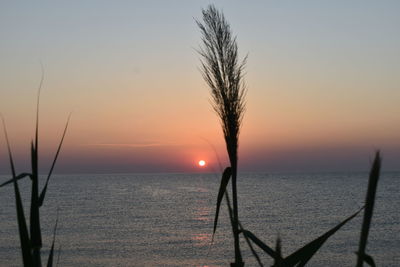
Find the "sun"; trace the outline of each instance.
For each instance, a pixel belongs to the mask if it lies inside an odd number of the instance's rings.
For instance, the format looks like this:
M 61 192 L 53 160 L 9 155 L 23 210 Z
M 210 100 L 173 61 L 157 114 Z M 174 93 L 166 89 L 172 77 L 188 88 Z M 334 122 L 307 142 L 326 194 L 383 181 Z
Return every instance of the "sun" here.
M 200 160 L 198 163 L 198 164 L 200 167 L 204 167 L 206 164 L 207 163 L 203 160 Z

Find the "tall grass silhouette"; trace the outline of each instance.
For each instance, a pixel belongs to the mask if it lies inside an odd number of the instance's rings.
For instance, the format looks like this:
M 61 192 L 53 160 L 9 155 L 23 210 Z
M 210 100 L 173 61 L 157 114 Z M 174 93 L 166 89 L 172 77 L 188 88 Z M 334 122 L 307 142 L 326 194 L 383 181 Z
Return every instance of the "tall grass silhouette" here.
M 68 118 L 59 144 L 44 186 L 39 195 L 39 157 L 38 153 L 39 149 L 39 111 L 40 93 L 43 80 L 43 74 L 38 91 L 36 110 L 36 121 L 35 136 L 31 143 L 31 171 L 27 173 L 16 174 L 15 166 L 12 154 L 10 143 L 4 118 L 2 117 L 3 126 L 8 152 L 11 170 L 12 178 L 0 185 L 0 188 L 12 183 L 14 187 L 16 206 L 18 228 L 23 262 L 24 266 L 37 267 L 42 266 L 41 253 L 42 243 L 42 239 L 40 221 L 40 208 L 43 206 L 50 179 L 52 174 L 65 137 L 69 122 L 70 116 Z M 31 193 L 29 225 L 29 232 L 27 221 L 26 222 L 21 196 L 18 184 L 18 180 L 22 179 L 30 176 L 31 186 Z M 53 238 L 47 263 L 47 266 L 52 266 L 53 264 L 54 247 L 56 231 L 58 220 L 58 212 L 57 214 L 56 222 L 53 234 Z
M 259 256 L 253 247 L 253 243 L 275 260 L 273 266 L 286 267 L 305 266 L 326 241 L 343 226 L 355 217 L 366 207 L 360 240 L 357 265 L 359 267 L 365 262 L 374 267 L 373 258 L 366 254 L 365 250 L 373 209 L 377 183 L 380 171 L 380 159 L 379 152 L 377 152 L 371 171 L 366 201 L 366 205 L 320 236 L 305 245 L 288 256 L 284 257 L 281 252 L 281 239 L 277 238 L 275 249 L 261 241 L 255 234 L 244 228 L 240 222 L 238 214 L 237 189 L 237 173 L 239 132 L 245 108 L 245 88 L 243 78 L 243 72 L 246 60 L 239 62 L 237 40 L 232 34 L 230 27 L 223 14 L 212 5 L 202 10 L 203 22 L 195 20 L 202 34 L 202 45 L 199 51 L 201 58 L 201 66 L 202 76 L 210 88 L 213 107 L 220 119 L 229 158 L 231 166 L 224 168 L 217 198 L 213 231 L 212 242 L 217 228 L 220 206 L 225 194 L 234 240 L 235 262 L 230 265 L 237 267 L 244 265 L 239 244 L 239 234 L 243 235 L 259 265 L 263 266 Z M 231 205 L 226 188 L 231 180 L 233 205 Z
M 231 266 L 244 266 L 242 259 L 239 243 L 238 211 L 237 194 L 237 183 L 238 143 L 239 133 L 245 107 L 244 99 L 245 91 L 243 80 L 243 70 L 246 59 L 239 63 L 238 56 L 238 49 L 235 37 L 232 36 L 230 26 L 225 19 L 223 14 L 216 9 L 212 4 L 207 9 L 203 10 L 203 23 L 196 21 L 201 31 L 202 35 L 203 46 L 199 52 L 202 58 L 202 71 L 203 77 L 210 88 L 214 109 L 220 118 L 228 154 L 231 166 L 225 169 L 218 196 L 218 202 L 214 225 L 213 236 L 216 230 L 220 204 L 228 183 L 231 177 L 233 204 L 233 213 L 232 222 L 234 241 L 235 261 Z

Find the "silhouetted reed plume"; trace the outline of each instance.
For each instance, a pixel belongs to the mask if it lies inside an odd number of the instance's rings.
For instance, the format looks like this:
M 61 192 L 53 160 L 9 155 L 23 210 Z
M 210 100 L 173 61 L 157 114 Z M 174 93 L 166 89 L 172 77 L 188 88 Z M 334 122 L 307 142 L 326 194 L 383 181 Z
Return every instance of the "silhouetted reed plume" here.
M 253 243 L 274 259 L 274 266 L 284 267 L 305 266 L 328 239 L 344 225 L 360 213 L 363 207 L 323 234 L 305 245 L 288 256 L 284 257 L 281 252 L 281 241 L 278 237 L 275 250 L 266 244 L 250 231 L 244 228 L 240 222 L 238 216 L 237 187 L 236 182 L 237 178 L 238 146 L 239 132 L 245 108 L 245 89 L 243 79 L 243 72 L 246 60 L 239 62 L 236 38 L 232 36 L 230 27 L 223 14 L 211 5 L 203 11 L 203 22 L 196 21 L 202 33 L 202 45 L 200 49 L 202 73 L 204 79 L 211 89 L 212 103 L 214 109 L 220 118 L 231 166 L 226 168 L 223 173 L 218 193 L 214 223 L 213 238 L 217 227 L 219 212 L 222 200 L 225 194 L 234 238 L 235 261 L 231 266 L 244 266 L 239 245 L 239 233 L 243 235 L 259 266 L 263 266 L 260 258 L 253 247 Z M 380 170 L 380 157 L 377 153 L 371 172 L 367 196 L 366 207 L 359 249 L 357 266 L 362 266 L 363 261 L 374 266 L 372 257 L 364 253 L 373 210 L 376 188 Z M 226 188 L 231 178 L 233 205 L 231 206 Z
M 235 255 L 235 262 L 234 266 L 243 266 L 239 243 L 238 214 L 236 178 L 237 180 L 238 146 L 238 140 L 241 123 L 243 117 L 245 106 L 244 95 L 245 97 L 245 89 L 243 79 L 243 71 L 246 59 L 240 62 L 238 58 L 238 49 L 235 37 L 232 36 L 230 26 L 225 19 L 223 14 L 212 5 L 202 11 L 203 17 L 203 23 L 196 21 L 201 31 L 203 45 L 199 52 L 202 58 L 201 62 L 203 78 L 211 89 L 212 103 L 214 109 L 220 118 L 227 149 L 231 166 L 229 171 L 230 175 L 225 175 L 221 184 L 220 192 L 218 200 L 219 205 L 226 187 L 231 175 L 232 178 L 233 214 L 233 224 Z M 217 211 L 214 226 L 214 234 L 215 232 L 217 223 L 219 206 L 217 204 Z

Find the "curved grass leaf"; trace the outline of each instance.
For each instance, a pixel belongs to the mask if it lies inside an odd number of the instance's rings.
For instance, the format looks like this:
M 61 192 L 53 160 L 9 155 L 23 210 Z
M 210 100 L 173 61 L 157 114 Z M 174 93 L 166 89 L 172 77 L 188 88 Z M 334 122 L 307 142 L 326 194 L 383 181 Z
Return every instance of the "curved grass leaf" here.
M 47 267 L 52 267 L 53 265 L 54 248 L 56 234 L 58 222 L 58 210 L 57 213 L 56 221 L 53 233 L 53 237 L 52 244 L 48 259 Z
M 65 137 L 69 122 L 71 114 L 68 117 L 63 133 L 62 137 L 60 142 L 56 153 L 53 161 L 48 175 L 46 181 L 45 185 L 40 195 L 39 200 L 39 206 L 40 208 L 43 204 L 49 181 L 53 171 L 55 165 L 60 151 Z
M 311 258 L 320 248 L 328 238 L 338 231 L 342 226 L 359 214 L 364 207 L 363 207 L 355 213 L 321 236 L 299 249 L 295 252 L 282 260 L 280 266 L 290 267 L 293 266 L 298 266 L 296 267 L 304 266 Z
M 16 180 L 14 180 L 14 187 L 16 203 L 17 215 L 19 233 L 22 253 L 24 266 L 32 266 L 33 262 L 31 251 L 31 245 L 28 231 L 25 218 L 22 202 L 20 194 L 18 185 Z
M 38 195 L 38 181 L 39 177 L 38 170 L 38 156 L 37 149 L 32 140 L 31 147 L 31 151 L 32 173 L 31 177 L 32 179 L 31 200 L 30 219 L 30 224 L 31 244 L 32 248 L 34 265 L 37 266 L 41 266 L 41 259 L 40 252 L 42 245 L 42 241 L 40 224 L 40 220 L 38 200 L 39 200 Z
M 214 222 L 213 234 L 212 239 L 213 241 L 216 230 L 221 202 L 223 197 L 226 190 L 227 185 L 232 174 L 232 172 L 231 167 L 227 167 L 224 171 L 222 177 L 218 195 L 217 199 L 216 212 Z
M 375 199 L 376 191 L 380 173 L 381 161 L 380 155 L 379 151 L 377 151 L 375 157 L 370 173 L 367 193 L 366 198 L 366 203 L 363 221 L 359 245 L 357 264 L 357 267 L 361 267 L 363 262 L 365 259 L 365 251 L 371 222 L 372 218 Z
M 31 198 L 30 221 L 30 226 L 31 242 L 33 257 L 33 259 L 35 266 L 41 266 L 41 257 L 40 252 L 42 245 L 42 240 L 40 223 L 39 202 L 39 173 L 38 152 L 39 144 L 38 146 L 39 126 L 39 118 L 40 96 L 42 86 L 44 78 L 44 71 L 42 65 L 42 75 L 38 90 L 36 108 L 36 118 L 35 137 L 31 144 L 31 160 L 32 176 L 31 174 L 32 182 Z
M 61 253 L 61 244 L 58 249 L 57 255 L 57 259 L 56 266 L 60 265 L 59 264 Z
M 25 218 L 23 206 L 19 189 L 17 181 L 17 178 L 11 150 L 7 132 L 4 119 L 1 115 L 2 120 L 5 137 L 7 145 L 8 152 L 11 170 L 13 178 L 12 180 L 14 185 L 14 189 L 16 202 L 16 206 L 18 226 L 23 262 L 24 266 L 33 266 L 33 261 L 31 251 L 31 246 Z
M 22 179 L 31 175 L 30 173 L 22 173 L 18 175 L 14 178 L 11 178 L 11 179 L 1 184 L 0 187 L 2 187 L 13 182 L 14 180 L 18 180 Z

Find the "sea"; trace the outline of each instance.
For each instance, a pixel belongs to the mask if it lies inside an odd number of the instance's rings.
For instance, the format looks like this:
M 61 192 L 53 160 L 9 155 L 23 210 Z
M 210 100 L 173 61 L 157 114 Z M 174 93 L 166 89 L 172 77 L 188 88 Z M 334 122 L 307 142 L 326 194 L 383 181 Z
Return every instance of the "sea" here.
M 228 266 L 234 259 L 232 234 L 226 202 L 222 202 L 218 225 L 214 240 L 211 244 L 217 196 L 221 175 L 208 173 L 186 174 L 159 174 L 107 174 L 55 175 L 50 181 L 44 205 L 40 209 L 41 225 L 43 238 L 42 261 L 46 265 L 55 223 L 58 216 L 58 224 L 55 242 L 54 264 L 61 266 Z M 250 231 L 270 247 L 274 247 L 278 236 L 281 240 L 283 256 L 287 256 L 332 228 L 363 206 L 368 184 L 368 172 L 342 173 L 239 173 L 238 178 L 239 217 L 244 229 Z M 383 172 L 379 181 L 375 206 L 366 252 L 372 256 L 377 266 L 400 266 L 400 172 Z M 326 241 L 321 248 L 306 266 L 355 266 L 363 214 L 362 212 Z M 13 188 L 11 184 L 0 189 L 0 266 L 22 266 Z M 25 215 L 29 219 L 30 181 L 26 179 L 19 182 L 24 203 Z M 240 242 L 245 266 L 258 266 L 244 238 Z M 255 245 L 256 251 L 265 266 L 272 266 L 273 260 Z M 10 176 L 1 175 L 0 182 L 6 181 Z M 45 179 L 44 175 L 41 179 L 42 186 Z

